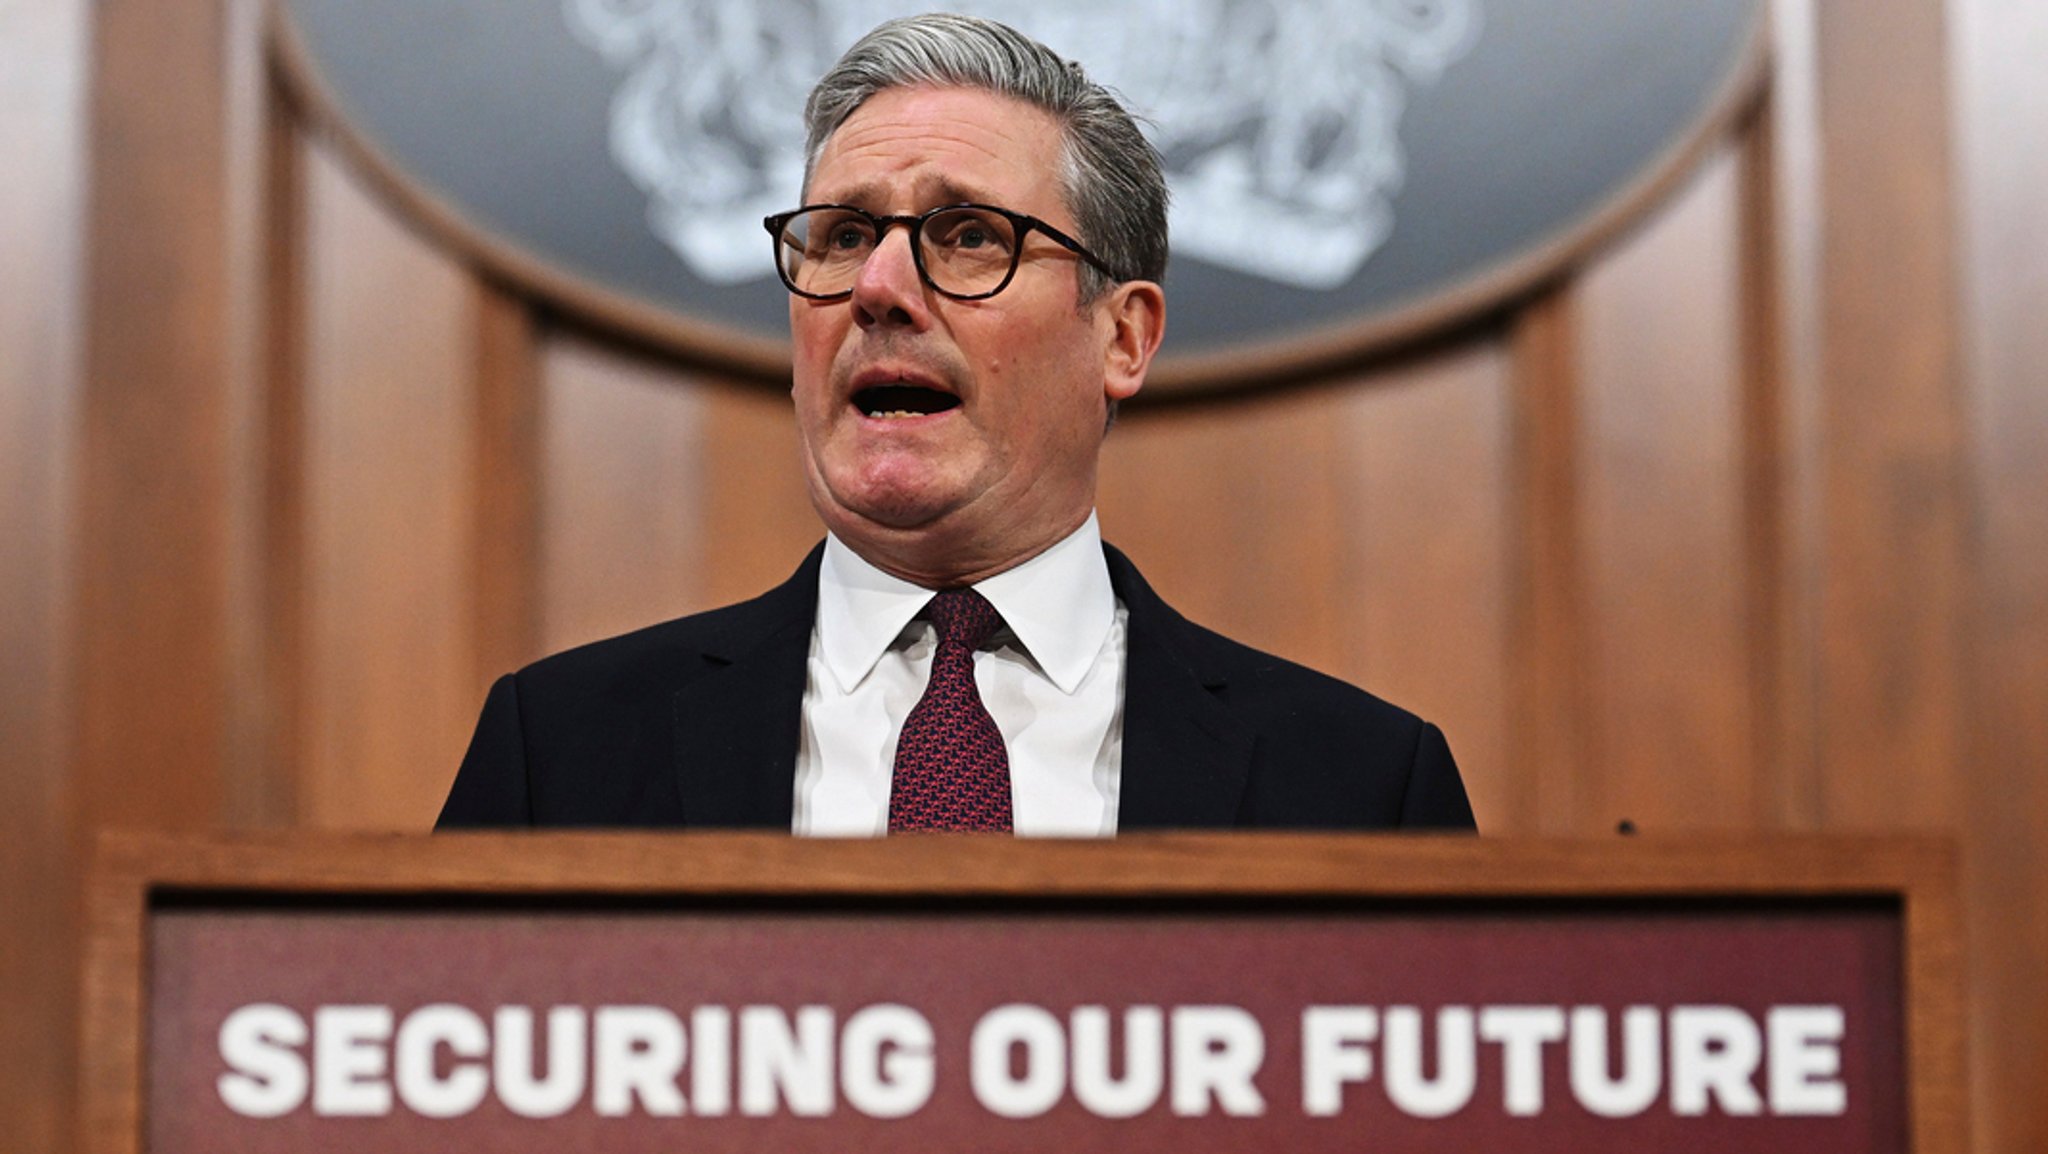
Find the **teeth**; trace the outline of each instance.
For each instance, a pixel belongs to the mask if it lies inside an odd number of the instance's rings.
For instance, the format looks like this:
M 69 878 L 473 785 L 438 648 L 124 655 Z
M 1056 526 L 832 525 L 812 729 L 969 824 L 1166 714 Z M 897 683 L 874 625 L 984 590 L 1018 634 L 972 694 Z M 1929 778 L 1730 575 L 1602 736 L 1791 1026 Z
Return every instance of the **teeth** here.
M 907 418 L 922 415 L 911 411 L 902 410 L 869 413 L 870 417 L 878 419 L 890 419 Z

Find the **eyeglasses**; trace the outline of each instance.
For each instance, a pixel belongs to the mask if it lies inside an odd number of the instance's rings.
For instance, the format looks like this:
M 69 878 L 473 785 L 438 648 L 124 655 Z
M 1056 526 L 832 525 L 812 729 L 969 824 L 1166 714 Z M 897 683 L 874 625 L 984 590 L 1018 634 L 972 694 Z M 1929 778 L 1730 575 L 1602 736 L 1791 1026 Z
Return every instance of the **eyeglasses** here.
M 939 207 L 917 215 L 878 215 L 845 205 L 819 204 L 767 217 L 763 224 L 774 239 L 777 272 L 791 293 L 810 299 L 831 301 L 850 296 L 859 273 L 893 224 L 908 227 L 914 263 L 923 281 L 942 295 L 959 300 L 979 300 L 998 294 L 1011 282 L 1020 264 L 1024 236 L 1036 229 L 1115 281 L 1124 279 L 1074 239 L 1037 218 L 988 205 L 964 204 Z

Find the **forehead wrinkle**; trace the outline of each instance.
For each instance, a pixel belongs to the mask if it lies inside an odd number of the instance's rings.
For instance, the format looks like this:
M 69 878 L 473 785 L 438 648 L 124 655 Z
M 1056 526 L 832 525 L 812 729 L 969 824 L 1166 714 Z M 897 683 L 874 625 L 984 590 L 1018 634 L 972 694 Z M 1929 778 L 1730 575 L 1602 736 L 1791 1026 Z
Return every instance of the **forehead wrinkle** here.
M 965 203 L 997 204 L 993 194 L 961 182 L 947 174 L 920 174 L 911 184 L 911 199 L 917 207 L 928 208 Z M 876 211 L 898 190 L 895 186 L 881 180 L 868 180 L 848 187 L 835 194 L 834 202 Z
M 1040 118 L 1050 123 L 1052 116 L 1026 101 L 972 88 L 940 89 L 918 87 L 884 90 L 853 111 L 830 136 L 821 152 L 837 147 L 842 151 L 894 144 L 903 140 L 922 142 L 937 138 L 968 147 L 993 159 L 1002 159 L 998 148 L 1022 144 Z M 990 104 L 1000 110 L 991 115 L 962 112 L 952 107 L 931 111 L 932 98 L 941 98 L 958 93 Z M 919 119 L 905 119 L 905 109 L 875 114 L 876 105 L 895 106 L 907 101 L 926 111 Z

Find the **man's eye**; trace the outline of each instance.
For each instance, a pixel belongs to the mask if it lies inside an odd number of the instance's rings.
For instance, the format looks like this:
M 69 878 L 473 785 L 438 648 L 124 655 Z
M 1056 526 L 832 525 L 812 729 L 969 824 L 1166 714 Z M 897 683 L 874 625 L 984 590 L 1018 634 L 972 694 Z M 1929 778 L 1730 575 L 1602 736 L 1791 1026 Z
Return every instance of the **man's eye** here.
M 973 251 L 992 248 L 1000 249 L 1006 244 L 1004 234 L 986 220 L 970 216 L 944 221 L 942 227 L 935 229 L 935 243 L 955 251 Z
M 840 250 L 851 250 L 863 247 L 868 243 L 866 230 L 854 224 L 846 223 L 835 227 L 828 233 L 828 243 L 830 247 Z

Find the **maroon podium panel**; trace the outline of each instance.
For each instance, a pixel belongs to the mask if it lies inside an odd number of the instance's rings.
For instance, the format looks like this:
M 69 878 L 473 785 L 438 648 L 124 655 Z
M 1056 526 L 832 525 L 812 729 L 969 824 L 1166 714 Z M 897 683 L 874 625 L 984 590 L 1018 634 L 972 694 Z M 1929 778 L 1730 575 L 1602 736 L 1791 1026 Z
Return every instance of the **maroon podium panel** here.
M 1242 1151 L 1471 1150 L 1887 1152 L 1907 1150 L 1901 910 L 1896 900 L 1808 898 L 1269 903 L 1117 902 L 613 903 L 597 911 L 544 902 L 441 907 L 208 900 L 160 908 L 149 923 L 144 1089 L 146 1148 L 158 1154 L 339 1150 L 648 1151 Z

